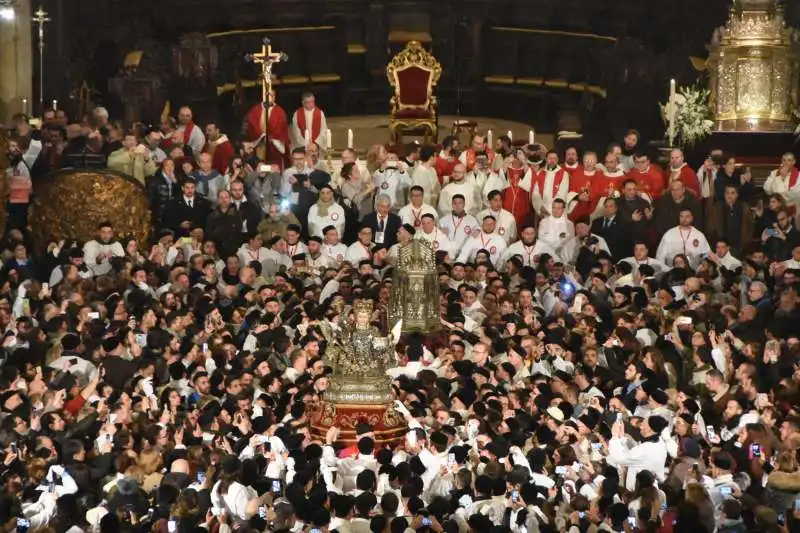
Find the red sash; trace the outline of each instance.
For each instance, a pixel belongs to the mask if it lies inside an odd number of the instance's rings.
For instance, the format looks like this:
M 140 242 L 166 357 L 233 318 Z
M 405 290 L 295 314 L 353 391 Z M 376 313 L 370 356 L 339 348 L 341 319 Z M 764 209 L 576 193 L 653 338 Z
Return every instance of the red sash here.
M 466 163 L 467 171 L 470 171 L 474 169 L 476 162 L 476 152 L 471 148 L 466 151 Z M 493 161 L 495 156 L 493 151 L 487 148 L 486 153 L 490 166 Z
M 195 123 L 191 122 L 184 126 L 183 139 L 184 145 L 189 145 L 189 141 L 191 137 L 191 135 L 195 127 Z
M 313 141 L 319 137 L 321 130 L 321 126 L 322 114 L 319 108 L 315 107 L 312 112 L 312 124 L 310 129 L 311 141 Z M 296 111 L 297 123 L 300 134 L 304 136 L 307 128 L 305 113 L 305 109 L 302 107 Z
M 789 189 L 794 188 L 797 184 L 800 173 L 797 168 L 793 168 L 789 178 Z
M 563 168 L 559 168 L 556 172 L 553 183 L 552 197 L 555 198 L 558 191 L 564 178 L 567 174 Z M 547 173 L 546 168 L 537 173 L 536 178 L 537 186 L 541 196 L 544 197 L 544 190 Z

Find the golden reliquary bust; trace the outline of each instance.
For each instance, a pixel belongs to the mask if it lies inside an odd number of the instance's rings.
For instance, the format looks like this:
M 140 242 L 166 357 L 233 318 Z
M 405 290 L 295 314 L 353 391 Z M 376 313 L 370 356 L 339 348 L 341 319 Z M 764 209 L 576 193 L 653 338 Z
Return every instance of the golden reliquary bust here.
M 392 399 L 391 382 L 385 371 L 395 365 L 395 347 L 398 339 L 394 333 L 384 337 L 371 322 L 373 311 L 373 302 L 369 300 L 357 300 L 353 306 L 355 320 L 353 326 L 347 323 L 335 329 L 328 323 L 323 324 L 323 332 L 328 342 L 324 358 L 326 364 L 330 365 L 333 371 L 331 376 L 330 385 L 325 396 L 326 400 L 336 403 L 357 404 L 376 404 L 389 403 Z

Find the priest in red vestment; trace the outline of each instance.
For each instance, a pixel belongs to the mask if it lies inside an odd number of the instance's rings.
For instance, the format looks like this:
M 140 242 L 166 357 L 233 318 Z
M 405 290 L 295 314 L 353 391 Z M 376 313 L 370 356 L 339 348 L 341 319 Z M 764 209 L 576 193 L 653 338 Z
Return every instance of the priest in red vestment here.
M 283 168 L 287 168 L 289 152 L 289 127 L 286 114 L 282 107 L 276 103 L 274 90 L 269 92 L 269 106 L 265 108 L 261 101 L 251 108 L 246 117 L 246 139 L 251 142 L 263 142 L 265 136 L 267 149 L 264 157 L 266 162 L 278 164 Z M 263 126 L 266 121 L 266 132 Z
M 571 146 L 566 149 L 565 154 L 564 161 L 561 166 L 571 175 L 582 168 L 580 162 L 578 152 L 576 148 Z M 597 160 L 597 156 L 595 154 L 595 161 Z
M 626 176 L 620 167 L 620 163 L 619 156 L 613 153 L 608 153 L 605 158 L 604 163 L 605 171 L 603 172 L 593 180 L 592 197 L 593 201 L 596 200 L 594 211 L 600 213 L 607 198 L 618 198 L 621 194 L 622 187 Z
M 191 108 L 185 106 L 179 109 L 178 120 L 179 125 L 177 129 L 183 137 L 183 144 L 190 147 L 192 151 L 192 155 L 196 157 L 200 154 L 205 146 L 206 142 L 205 136 L 201 130 L 193 121 L 193 114 Z
M 661 196 L 665 188 L 663 171 L 658 165 L 651 163 L 648 154 L 640 153 L 634 156 L 634 167 L 628 173 L 628 178 L 632 179 L 637 183 L 637 188 L 641 195 L 646 196 L 649 202 L 652 203 Z
M 442 148 L 437 156 L 435 164 L 435 168 L 440 185 L 448 183 L 454 168 L 460 162 L 456 155 L 458 146 L 458 139 L 454 136 L 447 136 L 442 142 Z
M 601 171 L 597 168 L 598 158 L 595 152 L 588 151 L 584 154 L 583 161 L 583 165 L 571 172 L 570 177 L 570 186 L 567 201 L 567 206 L 568 218 L 574 222 L 582 218 L 591 216 L 596 204 L 596 200 L 593 196 L 593 181 L 602 175 Z
M 532 173 L 523 160 L 517 157 L 510 157 L 503 171 L 505 175 L 506 186 L 503 191 L 503 208 L 512 214 L 518 227 L 522 226 L 526 219 L 532 212 L 532 204 L 530 200 L 530 196 L 532 187 Z
M 311 92 L 307 92 L 302 95 L 302 106 L 295 111 L 292 118 L 292 124 L 290 130 L 290 135 L 293 148 L 304 148 L 311 142 L 316 143 L 320 148 L 324 150 L 328 148 L 327 129 L 327 125 L 325 116 L 321 109 L 316 106 L 315 101 L 315 97 Z M 308 137 L 309 142 L 306 142 L 306 137 Z
M 701 198 L 700 184 L 696 172 L 685 163 L 683 150 L 678 149 L 673 149 L 670 155 L 670 167 L 668 171 L 665 175 L 667 182 L 664 186 L 668 187 L 675 179 L 680 179 L 684 184 L 686 188 L 694 193 L 696 198 Z
M 206 144 L 202 152 L 209 153 L 212 157 L 212 167 L 221 174 L 225 175 L 230 160 L 234 154 L 234 149 L 227 136 L 221 133 L 219 129 L 215 123 L 212 122 L 207 124 L 205 130 Z
M 468 173 L 474 170 L 476 162 L 476 157 L 479 155 L 487 155 L 490 166 L 493 164 L 495 154 L 493 150 L 487 146 L 485 137 L 481 135 L 477 135 L 473 138 L 471 147 L 460 154 L 459 161 L 466 166 Z

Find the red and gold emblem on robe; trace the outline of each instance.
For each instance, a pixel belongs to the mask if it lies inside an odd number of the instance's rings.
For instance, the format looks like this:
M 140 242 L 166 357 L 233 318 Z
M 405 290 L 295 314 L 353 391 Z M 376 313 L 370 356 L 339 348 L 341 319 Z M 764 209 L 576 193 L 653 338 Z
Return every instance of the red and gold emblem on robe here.
M 384 189 L 388 189 L 389 187 L 389 186 L 388 182 L 384 181 L 381 185 L 381 188 Z
M 432 247 L 435 251 L 436 250 L 439 248 L 439 244 L 437 240 L 433 240 L 435 241 L 432 241 Z
M 490 253 L 493 255 L 496 254 L 497 250 L 496 246 L 492 246 L 490 249 Z
M 468 225 L 466 226 L 465 226 L 464 230 L 466 234 L 469 234 L 471 229 L 472 228 Z
M 331 216 L 331 220 L 335 221 L 338 220 L 339 216 L 338 213 L 332 213 Z
M 693 241 L 693 245 L 695 248 L 699 247 L 699 239 L 694 239 Z
M 501 227 L 499 227 L 498 230 L 498 234 L 502 236 L 505 234 L 505 228 Z

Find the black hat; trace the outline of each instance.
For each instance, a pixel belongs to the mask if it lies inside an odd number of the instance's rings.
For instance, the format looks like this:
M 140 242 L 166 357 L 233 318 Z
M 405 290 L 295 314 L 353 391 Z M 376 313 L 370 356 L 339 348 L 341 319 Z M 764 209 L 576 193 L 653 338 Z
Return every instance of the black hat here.
M 662 417 L 658 415 L 653 415 L 648 418 L 648 424 L 651 429 L 654 433 L 659 434 L 668 426 L 668 422 Z
M 102 347 L 105 352 L 110 352 L 114 350 L 121 344 L 121 340 L 116 336 L 112 336 L 107 338 L 102 341 Z
M 656 389 L 650 394 L 650 398 L 660 405 L 666 405 L 668 402 L 668 396 L 666 392 L 660 389 Z
M 429 438 L 431 442 L 438 445 L 443 446 L 447 444 L 447 437 L 443 432 L 437 431 L 431 434 Z
M 60 342 L 63 349 L 71 351 L 75 350 L 79 347 L 81 340 L 79 336 L 73 333 L 67 333 L 63 335 Z
M 402 228 L 412 235 L 415 235 L 416 231 L 414 227 L 410 224 L 406 223 L 402 225 Z

